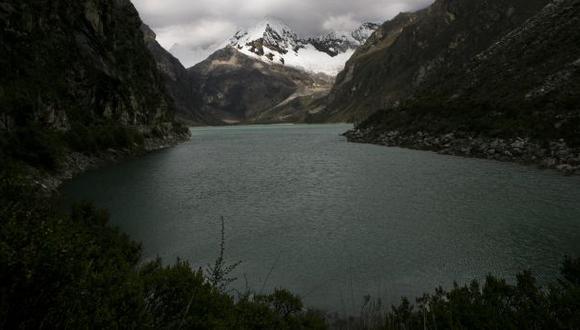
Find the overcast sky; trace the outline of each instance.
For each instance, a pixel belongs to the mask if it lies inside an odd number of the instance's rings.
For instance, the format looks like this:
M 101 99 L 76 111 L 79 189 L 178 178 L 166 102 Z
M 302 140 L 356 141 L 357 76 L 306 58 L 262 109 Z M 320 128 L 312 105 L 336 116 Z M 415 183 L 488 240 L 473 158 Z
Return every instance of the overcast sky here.
M 265 17 L 275 17 L 281 19 L 302 36 L 315 36 L 330 31 L 351 31 L 364 22 L 381 23 L 404 11 L 413 11 L 428 6 L 434 0 L 132 0 L 139 11 L 142 18 L 157 34 L 158 41 L 180 59 L 187 66 L 193 65 L 195 61 L 202 60 L 214 48 L 230 38 L 237 30 L 250 27 Z

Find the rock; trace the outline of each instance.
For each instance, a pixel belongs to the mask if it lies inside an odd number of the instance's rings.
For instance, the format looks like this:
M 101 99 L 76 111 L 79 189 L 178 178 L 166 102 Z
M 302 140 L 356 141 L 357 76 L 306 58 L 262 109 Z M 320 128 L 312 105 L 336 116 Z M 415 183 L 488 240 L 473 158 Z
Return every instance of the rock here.
M 519 138 L 511 144 L 511 147 L 515 149 L 519 149 L 520 150 L 525 148 L 526 142 L 526 141 L 520 138 Z
M 567 163 L 570 165 L 575 166 L 580 166 L 580 157 L 576 157 L 578 158 L 570 158 Z
M 555 168 L 559 171 L 562 172 L 567 175 L 572 175 L 580 168 L 566 164 L 562 164 L 564 165 L 559 165 Z
M 542 165 L 547 168 L 554 168 L 558 163 L 556 159 L 554 158 L 547 158 L 542 161 Z

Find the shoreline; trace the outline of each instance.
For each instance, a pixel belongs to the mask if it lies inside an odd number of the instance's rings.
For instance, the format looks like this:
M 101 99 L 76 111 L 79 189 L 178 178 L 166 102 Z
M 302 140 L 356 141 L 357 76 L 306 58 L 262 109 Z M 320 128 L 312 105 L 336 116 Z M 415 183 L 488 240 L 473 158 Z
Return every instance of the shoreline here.
M 63 184 L 88 171 L 119 163 L 131 159 L 139 157 L 161 150 L 170 148 L 187 141 L 191 138 L 189 134 L 187 135 L 173 135 L 157 138 L 146 138 L 142 147 L 133 149 L 110 149 L 97 155 L 87 155 L 80 152 L 70 152 L 65 155 L 62 165 L 56 173 L 36 173 L 32 175 L 32 182 L 36 185 L 40 187 L 43 192 L 50 195 L 56 193 Z
M 435 152 L 439 154 L 516 163 L 523 165 L 535 165 L 542 169 L 553 169 L 568 176 L 580 175 L 580 148 L 569 147 L 563 139 L 546 142 L 539 142 L 525 137 L 507 138 L 498 138 L 482 137 L 475 134 L 452 132 L 447 134 L 433 135 L 423 132 L 419 132 L 411 134 L 403 134 L 396 130 L 377 132 L 372 129 L 359 129 L 355 128 L 342 134 L 347 138 L 348 142 L 379 145 L 390 147 L 398 147 L 410 149 Z

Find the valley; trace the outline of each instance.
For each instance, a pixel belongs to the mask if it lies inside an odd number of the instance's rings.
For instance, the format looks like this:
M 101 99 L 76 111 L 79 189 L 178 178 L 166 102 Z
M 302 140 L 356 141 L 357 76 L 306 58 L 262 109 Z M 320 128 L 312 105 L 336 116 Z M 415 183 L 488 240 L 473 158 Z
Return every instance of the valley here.
M 198 112 L 227 124 L 355 122 L 355 130 L 347 134 L 350 141 L 416 148 L 456 155 L 533 164 L 571 174 L 580 170 L 578 146 L 579 121 L 578 112 L 578 48 L 579 42 L 575 27 L 578 23 L 578 3 L 572 0 L 552 3 L 546 0 L 481 3 L 468 3 L 439 0 L 423 10 L 400 14 L 382 25 L 365 23 L 351 33 L 343 34 L 333 32 L 316 38 L 300 38 L 287 24 L 269 17 L 251 28 L 239 31 L 207 59 L 179 74 L 197 94 L 189 104 Z
M 147 41 L 161 71 L 166 73 L 166 79 L 168 89 L 175 99 L 178 106 L 178 113 L 194 124 L 216 124 L 216 119 L 224 124 L 304 122 L 313 115 L 322 111 L 326 104 L 326 97 L 332 87 L 335 77 L 342 69 L 349 58 L 379 26 L 372 23 L 365 23 L 349 34 L 341 34 L 334 32 L 318 37 L 301 38 L 287 25 L 275 18 L 266 18 L 250 29 L 238 31 L 217 50 L 206 59 L 190 68 L 186 69 L 168 52 L 163 49 L 155 40 L 155 33 L 146 27 Z
M 0 0 L 0 329 L 496 329 L 580 329 L 580 176 L 580 0 L 368 0 L 350 1 L 113 0 Z

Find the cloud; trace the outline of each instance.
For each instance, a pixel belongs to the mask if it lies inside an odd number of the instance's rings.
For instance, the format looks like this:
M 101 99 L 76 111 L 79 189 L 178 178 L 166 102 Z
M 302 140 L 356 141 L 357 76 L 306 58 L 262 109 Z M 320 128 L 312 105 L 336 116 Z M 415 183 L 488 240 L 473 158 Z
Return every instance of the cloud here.
M 338 31 L 336 32 L 352 31 L 356 29 L 360 24 L 362 22 L 357 21 L 353 18 L 351 14 L 347 14 L 349 15 L 333 16 L 328 18 L 322 25 L 323 28 L 328 31 Z
M 201 19 L 201 20 L 189 23 L 178 25 L 173 25 L 161 27 L 156 29 L 157 38 L 161 45 L 166 48 L 170 48 L 176 44 L 187 44 L 195 46 L 200 46 L 212 44 L 219 40 L 224 41 L 236 31 L 236 26 L 231 22 L 217 19 L 213 20 Z
M 215 47 L 220 45 L 239 29 L 248 28 L 266 16 L 280 17 L 301 36 L 315 36 L 334 30 L 342 32 L 352 30 L 361 23 L 366 22 L 381 23 L 404 11 L 413 11 L 427 6 L 435 0 L 264 0 L 132 0 L 144 21 L 157 33 L 159 42 L 182 60 L 185 53 L 199 53 L 202 58 Z

